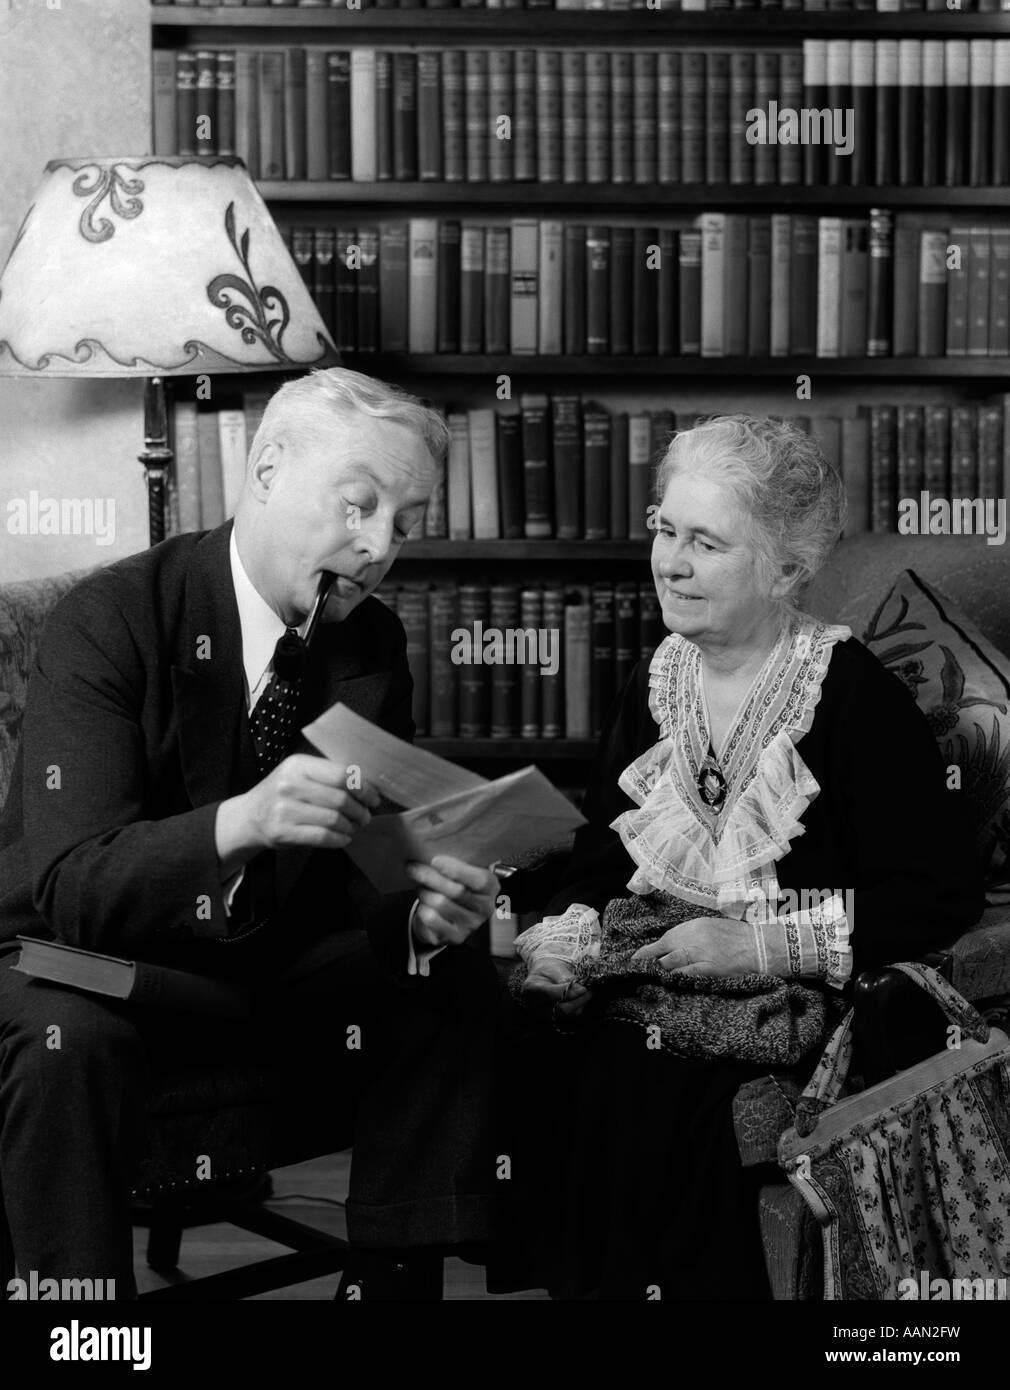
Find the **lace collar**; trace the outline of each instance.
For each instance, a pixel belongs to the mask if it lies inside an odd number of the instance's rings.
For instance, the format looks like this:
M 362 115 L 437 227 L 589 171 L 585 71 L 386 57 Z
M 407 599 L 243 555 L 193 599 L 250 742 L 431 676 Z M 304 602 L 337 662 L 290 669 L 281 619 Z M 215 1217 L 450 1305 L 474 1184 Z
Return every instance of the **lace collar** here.
M 697 645 L 674 633 L 660 644 L 650 666 L 650 710 L 660 729 L 660 740 L 625 770 L 618 783 L 638 806 L 612 822 L 638 868 L 628 886 L 635 892 L 663 891 L 739 917 L 758 893 L 777 893 L 774 865 L 803 830 L 800 818 L 820 789 L 794 747 L 811 725 L 834 644 L 851 636 L 849 627 L 826 625 L 804 614 L 791 616 L 745 699 L 719 761 L 728 785 L 725 803 L 718 813 L 701 800 L 697 779 L 710 742 L 701 679 L 701 654 Z

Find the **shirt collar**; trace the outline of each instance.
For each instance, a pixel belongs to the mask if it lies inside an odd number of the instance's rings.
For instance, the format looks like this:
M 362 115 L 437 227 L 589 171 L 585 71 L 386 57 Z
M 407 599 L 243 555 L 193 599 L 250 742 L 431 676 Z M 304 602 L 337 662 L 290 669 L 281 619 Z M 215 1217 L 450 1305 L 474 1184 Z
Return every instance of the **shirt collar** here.
M 285 632 L 285 625 L 252 583 L 241 561 L 233 526 L 229 549 L 231 571 L 241 630 L 243 664 L 249 696 L 256 689 L 271 663 L 277 641 Z

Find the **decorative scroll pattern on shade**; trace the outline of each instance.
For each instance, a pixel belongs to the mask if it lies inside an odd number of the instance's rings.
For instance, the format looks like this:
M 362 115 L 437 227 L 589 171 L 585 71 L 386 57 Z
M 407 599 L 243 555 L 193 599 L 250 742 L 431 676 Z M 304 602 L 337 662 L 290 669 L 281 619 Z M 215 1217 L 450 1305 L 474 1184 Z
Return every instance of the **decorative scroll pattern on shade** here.
M 341 360 L 277 229 L 241 161 L 231 157 L 173 158 L 159 156 L 51 160 L 0 278 L 0 375 L 145 376 L 336 366 Z

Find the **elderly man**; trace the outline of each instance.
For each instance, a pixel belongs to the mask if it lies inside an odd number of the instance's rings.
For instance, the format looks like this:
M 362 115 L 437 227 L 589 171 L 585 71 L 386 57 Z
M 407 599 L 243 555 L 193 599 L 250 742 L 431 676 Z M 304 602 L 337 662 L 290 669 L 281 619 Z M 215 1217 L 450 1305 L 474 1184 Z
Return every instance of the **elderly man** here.
M 151 1014 L 29 980 L 0 955 L 0 1181 L 19 1268 L 45 1277 L 114 1278 L 120 1297 L 134 1293 L 129 1184 L 140 1138 L 149 1062 L 238 1056 L 288 1060 L 332 1078 L 333 1106 L 355 1105 L 355 1145 L 347 1216 L 353 1255 L 346 1276 L 369 1298 L 425 1297 L 434 1246 L 482 1241 L 492 1235 L 495 1181 L 488 1109 L 496 991 L 489 961 L 458 947 L 492 911 L 498 884 L 491 871 L 448 858 L 412 867 L 417 893 L 378 899 L 342 852 L 377 806 L 376 794 L 333 762 L 291 748 L 302 726 L 337 699 L 404 739 L 413 736 L 403 627 L 372 595 L 426 507 L 448 444 L 443 419 L 410 396 L 353 372 L 336 368 L 287 384 L 271 399 L 252 446 L 234 525 L 179 537 L 93 574 L 62 601 L 48 622 L 30 684 L 21 753 L 0 833 L 0 941 L 25 932 L 98 951 L 153 960 L 252 984 L 259 1006 L 249 1027 L 181 1014 Z M 325 570 L 337 576 L 311 645 L 298 642 Z M 346 1047 L 352 1029 L 361 1028 L 361 1049 Z

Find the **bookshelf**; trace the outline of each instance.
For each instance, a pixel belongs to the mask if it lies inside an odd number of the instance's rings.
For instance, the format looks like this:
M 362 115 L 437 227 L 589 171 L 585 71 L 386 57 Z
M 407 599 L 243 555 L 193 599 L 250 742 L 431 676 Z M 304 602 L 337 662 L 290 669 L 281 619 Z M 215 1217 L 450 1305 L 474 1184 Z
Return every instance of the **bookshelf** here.
M 394 381 L 462 414 L 493 406 L 495 379 L 510 378 L 512 411 L 524 396 L 580 396 L 583 405 L 604 400 L 616 423 L 658 403 L 675 405 L 677 421 L 717 409 L 755 409 L 806 417 L 815 434 L 863 408 L 896 437 L 903 406 L 921 414 L 940 401 L 951 413 L 977 412 L 978 477 L 994 461 L 982 462 L 982 414 L 1002 409 L 1002 491 L 1010 482 L 1010 347 L 995 349 L 948 347 L 946 355 L 923 356 L 905 343 L 898 355 L 771 355 L 768 350 L 721 356 L 689 352 L 401 351 L 376 342 L 369 351 L 341 345 L 348 366 Z M 899 13 L 721 8 L 702 13 L 681 11 L 430 8 L 352 10 L 299 5 L 209 6 L 150 5 L 152 47 L 164 53 L 241 48 L 350 50 L 366 48 L 416 54 L 433 50 L 608 52 L 654 48 L 713 54 L 796 52 L 809 40 L 854 41 L 931 44 L 946 55 L 951 44 L 1010 40 L 1010 12 L 964 13 L 906 8 Z M 726 222 L 786 214 L 821 227 L 829 218 L 869 224 L 871 210 L 886 209 L 907 236 L 931 228 L 1010 228 L 1010 174 L 968 182 L 973 156 L 966 125 L 954 166 L 962 176 L 948 187 L 906 176 L 856 183 L 837 171 L 807 184 L 803 150 L 786 183 L 765 167 L 761 182 L 698 178 L 687 182 L 482 178 L 261 178 L 257 185 L 283 228 L 311 237 L 348 219 L 358 227 L 415 219 L 507 225 L 516 217 L 563 223 L 704 226 L 704 214 L 726 214 Z M 648 538 L 569 540 L 541 538 L 453 539 L 434 534 L 405 545 L 393 576 L 409 587 L 458 579 L 460 585 L 589 586 L 601 579 L 616 585 L 648 580 Z M 424 745 L 483 769 L 520 760 L 540 760 L 563 785 L 578 785 L 594 749 L 591 737 L 427 737 Z M 1005 98 L 993 87 L 983 94 L 945 95 L 944 120 L 974 120 L 976 97 L 984 114 Z M 873 529 L 883 512 L 871 495 L 875 477 L 858 494 L 866 515 L 854 529 Z M 816 383 L 814 404 L 797 397 L 796 384 L 804 376 Z M 901 106 L 902 131 L 914 128 L 922 107 Z M 1003 157 L 985 152 L 980 163 L 992 173 Z M 870 421 L 853 446 L 870 448 Z M 701 134 L 702 163 L 711 156 Z

